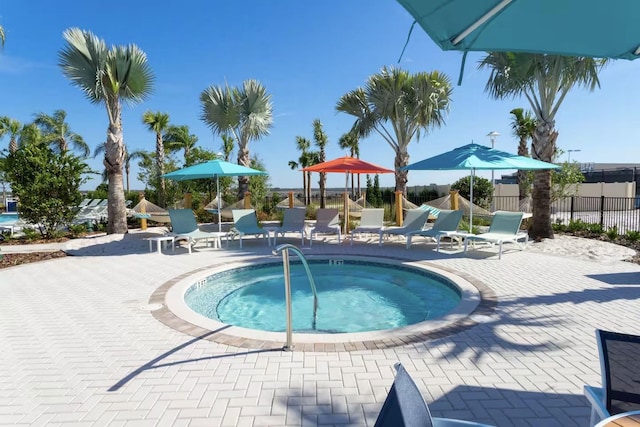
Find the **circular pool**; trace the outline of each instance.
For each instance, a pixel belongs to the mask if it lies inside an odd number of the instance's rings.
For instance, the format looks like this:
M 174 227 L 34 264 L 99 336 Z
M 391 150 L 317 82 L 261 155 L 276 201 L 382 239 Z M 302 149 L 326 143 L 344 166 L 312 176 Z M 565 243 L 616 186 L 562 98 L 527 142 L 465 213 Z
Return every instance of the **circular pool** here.
M 336 343 L 392 339 L 402 341 L 403 337 L 413 337 L 443 330 L 467 318 L 478 306 L 482 299 L 479 290 L 468 281 L 447 271 L 418 262 L 404 262 L 379 258 L 352 257 L 341 259 L 310 257 L 309 264 L 318 292 L 318 309 L 314 317 L 312 292 L 305 272 L 298 263 L 292 261 L 292 286 L 294 341 L 300 343 Z M 270 259 L 217 267 L 180 280 L 167 289 L 164 298 L 168 310 L 178 318 L 191 324 L 226 336 L 270 342 L 283 342 L 285 333 L 284 283 L 282 261 Z

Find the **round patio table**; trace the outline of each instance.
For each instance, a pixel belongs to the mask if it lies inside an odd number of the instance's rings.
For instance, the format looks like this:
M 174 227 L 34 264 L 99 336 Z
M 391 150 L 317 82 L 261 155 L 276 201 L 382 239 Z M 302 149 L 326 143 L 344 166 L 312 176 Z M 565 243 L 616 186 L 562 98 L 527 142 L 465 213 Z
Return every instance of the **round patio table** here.
M 598 423 L 595 427 L 640 427 L 640 411 L 631 411 L 629 412 L 621 413 L 604 419 Z

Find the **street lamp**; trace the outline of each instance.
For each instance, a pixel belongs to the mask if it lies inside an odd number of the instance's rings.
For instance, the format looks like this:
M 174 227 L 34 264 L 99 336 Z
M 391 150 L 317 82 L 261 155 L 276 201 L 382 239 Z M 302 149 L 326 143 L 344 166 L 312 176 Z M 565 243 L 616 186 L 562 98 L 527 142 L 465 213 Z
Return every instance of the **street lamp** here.
M 567 149 L 568 157 L 567 163 L 570 163 L 571 161 L 571 153 L 574 152 L 579 152 L 582 150 L 580 149 L 569 149 L 568 151 Z
M 493 149 L 495 145 L 495 141 L 498 136 L 501 134 L 496 131 L 492 131 L 486 135 L 490 138 L 491 144 L 491 148 Z M 495 186 L 494 177 L 494 170 L 491 170 L 491 182 L 493 186 Z

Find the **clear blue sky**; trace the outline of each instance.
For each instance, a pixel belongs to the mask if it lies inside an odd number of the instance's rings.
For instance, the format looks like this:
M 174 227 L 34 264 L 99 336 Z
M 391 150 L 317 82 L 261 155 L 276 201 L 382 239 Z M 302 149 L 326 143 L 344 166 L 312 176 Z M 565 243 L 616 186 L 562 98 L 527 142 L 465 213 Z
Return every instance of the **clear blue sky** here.
M 0 24 L 6 29 L 6 46 L 0 56 L 0 113 L 27 123 L 35 113 L 65 109 L 72 130 L 82 135 L 93 149 L 105 139 L 107 119 L 104 106 L 91 105 L 76 87 L 72 87 L 57 65 L 57 54 L 64 45 L 62 32 L 73 26 L 92 31 L 109 45 L 135 43 L 145 52 L 156 77 L 154 92 L 147 102 L 123 109 L 124 140 L 131 149 L 154 150 L 155 138 L 140 121 L 147 109 L 169 113 L 172 124 L 189 125 L 203 147 L 218 152 L 222 142 L 200 120 L 199 94 L 209 85 L 238 85 L 250 78 L 261 81 L 273 97 L 274 123 L 270 136 L 250 144 L 250 150 L 264 161 L 273 187 L 301 186 L 301 172 L 289 170 L 288 161 L 298 159 L 294 138 L 298 135 L 312 139 L 312 120 L 320 119 L 329 138 L 327 159 L 345 155 L 336 142 L 350 128 L 353 118 L 334 109 L 340 96 L 365 83 L 366 78 L 387 65 L 399 66 L 412 72 L 438 70 L 447 73 L 456 85 L 462 56 L 457 52 L 441 52 L 418 26 L 413 33 L 401 63 L 397 63 L 413 19 L 395 0 L 332 0 L 311 3 L 302 1 L 234 1 L 140 2 L 134 1 L 82 2 L 68 0 L 29 2 L 22 0 L 4 0 L 0 9 Z M 617 61 L 601 73 L 601 88 L 592 93 L 577 88 L 568 95 L 557 117 L 558 145 L 561 149 L 580 149 L 571 158 L 581 162 L 640 162 L 636 148 L 640 132 L 637 119 L 640 109 L 639 62 Z M 489 145 L 488 132 L 499 131 L 495 147 L 515 153 L 518 144 L 509 127 L 511 108 L 529 106 L 524 99 L 494 101 L 483 92 L 488 74 L 475 69 L 481 54 L 473 54 L 468 57 L 463 84 L 454 88 L 451 110 L 445 126 L 410 144 L 411 163 L 473 141 Z M 361 141 L 361 158 L 393 169 L 393 151 L 381 138 L 374 136 Z M 414 172 L 409 173 L 409 186 L 451 182 L 465 175 L 461 172 Z M 329 175 L 328 186 L 342 187 L 345 178 Z M 394 186 L 392 174 L 381 176 L 381 186 Z M 143 188 L 135 177 L 138 168 L 133 168 L 132 189 Z M 91 166 L 102 171 L 101 160 L 90 160 Z M 8 144 L 6 137 L 0 144 L 4 149 Z M 99 182 L 93 181 L 85 187 L 92 188 Z

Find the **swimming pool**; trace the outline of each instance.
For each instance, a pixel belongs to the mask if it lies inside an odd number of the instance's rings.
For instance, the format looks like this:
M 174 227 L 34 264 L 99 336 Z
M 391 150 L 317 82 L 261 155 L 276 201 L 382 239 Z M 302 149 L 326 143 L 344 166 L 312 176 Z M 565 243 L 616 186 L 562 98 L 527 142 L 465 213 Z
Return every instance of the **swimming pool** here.
M 8 213 L 2 213 L 4 214 L 0 214 L 0 224 L 3 223 L 14 222 L 18 220 L 19 218 L 18 214 Z
M 333 260 L 316 260 L 309 263 L 318 293 L 318 311 L 314 317 L 314 301 L 307 275 L 301 263 L 291 263 L 293 326 L 294 331 L 312 333 L 345 333 L 371 331 L 403 327 L 442 316 L 454 308 L 460 301 L 460 290 L 448 280 L 423 270 L 399 266 L 390 269 L 388 265 L 369 261 Z M 243 267 L 209 276 L 205 281 L 191 287 L 185 294 L 185 303 L 197 313 L 226 324 L 267 331 L 281 332 L 286 330 L 284 283 L 282 263 Z
M 385 348 L 412 342 L 426 340 L 432 337 L 455 333 L 475 324 L 468 318 L 477 309 L 482 311 L 493 302 L 484 299 L 486 294 L 491 296 L 492 292 L 485 285 L 471 278 L 467 279 L 429 263 L 405 261 L 379 257 L 345 256 L 344 261 L 357 261 L 381 264 L 381 269 L 392 270 L 405 268 L 417 271 L 418 276 L 438 276 L 448 282 L 460 298 L 455 306 L 446 313 L 436 316 L 435 312 L 425 313 L 426 320 L 404 326 L 358 332 L 337 332 L 321 327 L 320 313 L 318 313 L 318 330 L 312 332 L 303 324 L 294 335 L 294 343 L 300 344 L 306 349 L 338 348 L 361 349 L 363 344 L 371 345 L 375 348 Z M 282 271 L 282 262 L 279 258 L 268 257 L 263 259 L 230 263 L 179 277 L 164 284 L 157 289 L 150 298 L 150 302 L 163 302 L 166 308 L 160 311 L 153 312 L 154 317 L 169 326 L 190 335 L 199 336 L 205 335 L 214 341 L 239 347 L 258 348 L 276 347 L 284 342 L 286 333 L 255 329 L 249 327 L 232 325 L 215 318 L 211 318 L 197 312 L 189 306 L 185 300 L 197 288 L 206 286 L 210 278 L 220 274 L 225 275 L 234 275 L 237 269 L 250 268 L 262 268 L 263 264 Z M 327 270 L 331 259 L 324 256 L 306 257 L 311 263 L 324 262 Z M 329 304 L 320 295 L 318 312 Z M 297 317 L 310 316 L 308 304 Z M 223 298 L 238 289 L 230 289 L 222 293 Z M 301 292 L 307 292 L 303 284 Z M 283 294 L 284 284 L 280 282 Z

